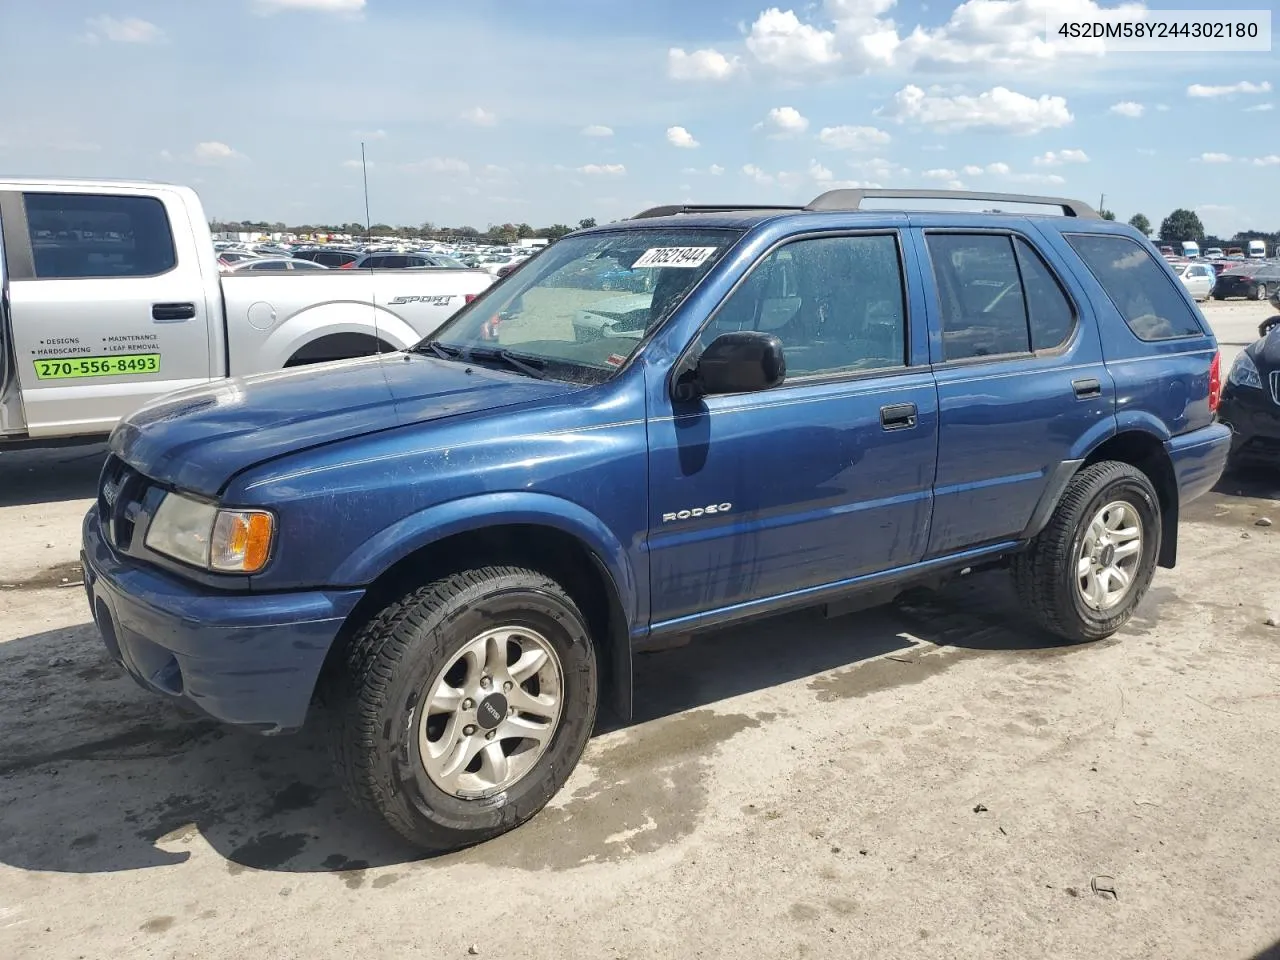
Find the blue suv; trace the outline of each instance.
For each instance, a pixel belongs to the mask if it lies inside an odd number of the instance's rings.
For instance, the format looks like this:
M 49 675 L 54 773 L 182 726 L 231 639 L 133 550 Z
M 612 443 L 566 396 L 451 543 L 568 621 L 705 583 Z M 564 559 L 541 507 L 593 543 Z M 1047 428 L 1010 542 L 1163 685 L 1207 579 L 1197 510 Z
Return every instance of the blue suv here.
M 1046 630 L 1075 643 L 1107 637 L 1127 622 L 1159 566 L 1175 565 L 1180 507 L 1216 484 L 1232 437 L 1215 418 L 1221 385 L 1216 341 L 1186 290 L 1141 234 L 1074 201 L 1009 195 L 835 190 L 802 207 L 667 207 L 565 237 L 410 350 L 233 380 L 180 392 L 144 408 L 114 431 L 97 501 L 82 525 L 87 592 L 106 646 L 142 685 L 229 723 L 268 734 L 301 728 L 314 702 L 330 727 L 338 771 L 352 797 L 423 849 L 451 849 L 503 833 L 534 815 L 561 787 L 580 758 L 602 703 L 629 717 L 633 652 L 700 631 L 793 607 L 881 598 L 983 567 L 1007 566 L 1025 605 Z M 958 200 L 1000 212 L 939 211 Z

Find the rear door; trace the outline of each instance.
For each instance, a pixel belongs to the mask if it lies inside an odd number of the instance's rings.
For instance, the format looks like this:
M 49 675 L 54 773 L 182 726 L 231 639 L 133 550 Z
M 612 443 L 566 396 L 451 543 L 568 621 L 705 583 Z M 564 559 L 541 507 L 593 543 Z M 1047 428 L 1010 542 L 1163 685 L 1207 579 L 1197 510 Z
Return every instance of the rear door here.
M 929 558 L 1019 538 L 1060 466 L 1075 457 L 1090 439 L 1114 432 L 1114 387 L 1105 366 L 1090 304 L 1071 297 L 1060 277 L 1068 275 L 1053 249 L 1030 227 L 982 230 L 944 225 L 955 222 L 938 216 L 935 227 L 913 230 L 929 294 L 930 344 L 939 398 L 939 448 L 933 519 L 928 548 Z
M 213 374 L 210 316 L 194 232 L 179 194 L 161 189 L 86 192 L 46 187 L 0 193 L 10 278 L 13 345 L 28 434 L 37 438 L 108 432 L 115 422 L 147 401 L 179 388 L 208 382 Z

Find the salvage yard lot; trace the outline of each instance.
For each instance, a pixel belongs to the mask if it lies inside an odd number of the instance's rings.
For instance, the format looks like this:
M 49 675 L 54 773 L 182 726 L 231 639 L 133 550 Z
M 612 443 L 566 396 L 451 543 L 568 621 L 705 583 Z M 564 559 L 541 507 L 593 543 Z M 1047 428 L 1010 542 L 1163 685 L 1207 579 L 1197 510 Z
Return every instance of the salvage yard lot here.
M 435 859 L 419 859 L 377 824 L 354 813 L 337 792 L 318 737 L 256 739 L 177 712 L 133 685 L 107 658 L 89 622 L 77 567 L 78 527 L 101 462 L 100 447 L 0 457 L 0 706 L 0 958 L 197 957 L 427 957 L 586 958 L 646 957 L 1249 958 L 1280 945 L 1280 600 L 1280 473 L 1227 479 L 1185 512 L 1178 569 L 1160 572 L 1136 619 L 1111 641 L 1063 647 L 1025 624 L 998 574 L 839 619 L 808 611 L 710 635 L 686 647 L 639 658 L 635 724 L 599 732 L 566 790 L 530 824 L 485 846 Z M 1265 304 L 1228 302 L 1205 306 L 1223 344 L 1224 370 L 1269 312 Z

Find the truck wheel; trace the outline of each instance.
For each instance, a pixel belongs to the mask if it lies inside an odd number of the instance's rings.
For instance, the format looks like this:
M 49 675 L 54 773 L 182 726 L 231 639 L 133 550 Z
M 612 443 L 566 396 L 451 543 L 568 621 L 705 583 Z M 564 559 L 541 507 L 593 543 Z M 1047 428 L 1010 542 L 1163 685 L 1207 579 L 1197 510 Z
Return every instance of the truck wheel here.
M 1127 463 L 1105 460 L 1080 472 L 1069 484 L 1046 528 L 1015 558 L 1012 567 L 1014 583 L 1022 603 L 1048 631 L 1075 643 L 1107 638 L 1125 624 L 1148 589 L 1155 570 L 1161 540 L 1161 514 L 1157 494 L 1147 476 Z
M 562 786 L 578 762 L 593 727 L 597 708 L 597 664 L 585 617 L 558 583 L 535 571 L 505 566 L 468 570 L 427 584 L 385 608 L 355 637 L 331 677 L 326 695 L 336 767 L 349 795 L 360 806 L 377 813 L 414 845 L 433 852 L 462 848 L 508 831 L 534 816 Z

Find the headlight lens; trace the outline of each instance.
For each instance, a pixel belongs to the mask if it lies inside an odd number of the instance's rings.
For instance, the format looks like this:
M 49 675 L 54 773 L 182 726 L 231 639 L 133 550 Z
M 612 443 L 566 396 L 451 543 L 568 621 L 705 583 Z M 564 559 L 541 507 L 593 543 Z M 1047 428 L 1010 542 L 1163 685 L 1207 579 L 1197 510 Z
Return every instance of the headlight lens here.
M 152 519 L 146 538 L 147 548 L 193 566 L 220 572 L 255 573 L 265 566 L 269 558 L 274 529 L 274 516 L 265 510 L 221 510 L 213 505 L 193 500 L 175 493 L 167 493 Z
M 1243 387 L 1262 388 L 1261 377 L 1254 362 L 1247 353 L 1242 352 L 1237 355 L 1228 376 L 1228 382 Z

